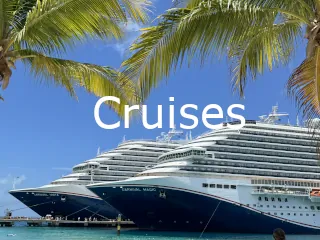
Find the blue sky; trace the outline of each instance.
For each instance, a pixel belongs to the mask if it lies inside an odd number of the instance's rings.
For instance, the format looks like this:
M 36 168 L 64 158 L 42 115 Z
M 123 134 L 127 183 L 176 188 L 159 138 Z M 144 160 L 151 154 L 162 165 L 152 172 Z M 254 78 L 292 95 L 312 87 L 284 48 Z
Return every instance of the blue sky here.
M 299 51 L 288 67 L 283 67 L 276 69 L 271 73 L 267 71 L 265 75 L 258 78 L 257 82 L 251 82 L 246 89 L 245 99 L 239 99 L 237 95 L 233 95 L 230 84 L 231 74 L 226 61 L 217 61 L 200 68 L 195 60 L 191 68 L 184 66 L 154 90 L 147 102 L 148 108 L 148 122 L 153 123 L 156 118 L 157 105 L 162 104 L 164 109 L 163 118 L 164 124 L 163 129 L 147 130 L 143 127 L 140 119 L 134 119 L 129 129 L 104 130 L 97 125 L 93 116 L 93 111 L 97 98 L 80 89 L 78 93 L 79 101 L 72 99 L 64 89 L 48 84 L 42 83 L 35 79 L 19 64 L 13 74 L 10 85 L 6 91 L 1 93 L 6 101 L 0 103 L 1 129 L 0 148 L 0 216 L 6 208 L 16 209 L 23 206 L 6 192 L 12 188 L 13 177 L 20 176 L 18 188 L 39 187 L 69 173 L 72 166 L 95 156 L 99 147 L 104 150 L 116 147 L 122 140 L 125 134 L 126 139 L 147 138 L 155 139 L 162 131 L 168 131 L 169 125 L 169 97 L 175 97 L 176 123 L 191 123 L 179 117 L 179 110 L 182 105 L 190 103 L 199 105 L 199 111 L 192 112 L 201 120 L 201 110 L 208 104 L 219 104 L 226 112 L 229 105 L 236 103 L 244 104 L 246 108 L 243 114 L 247 119 L 256 119 L 261 115 L 269 113 L 273 105 L 279 103 L 279 110 L 289 112 L 291 116 L 291 123 L 295 122 L 297 112 L 293 102 L 286 95 L 285 85 L 290 73 L 303 59 L 304 53 L 303 43 Z M 128 45 L 138 33 L 138 26 L 130 24 L 127 28 L 127 38 L 117 43 L 107 43 L 99 41 L 93 41 L 84 45 L 80 45 L 65 57 L 74 60 L 118 67 L 125 56 Z M 172 0 L 156 1 L 156 8 L 154 15 L 162 12 L 171 6 Z M 111 121 L 117 120 L 117 116 L 106 107 L 101 110 L 102 120 Z M 202 123 L 191 132 L 194 137 L 207 130 Z M 17 215 L 36 215 L 31 211 L 26 209 L 15 213 Z

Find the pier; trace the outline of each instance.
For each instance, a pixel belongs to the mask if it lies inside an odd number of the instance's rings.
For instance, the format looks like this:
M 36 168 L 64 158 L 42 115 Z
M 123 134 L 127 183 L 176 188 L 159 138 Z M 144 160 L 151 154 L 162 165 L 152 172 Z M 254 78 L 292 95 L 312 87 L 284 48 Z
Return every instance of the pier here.
M 28 226 L 35 226 L 39 227 L 43 226 L 54 227 L 91 227 L 112 228 L 117 228 L 118 224 L 122 228 L 136 228 L 136 225 L 131 221 L 118 221 L 114 220 L 96 221 L 85 221 L 63 220 L 41 219 L 21 218 L 0 218 L 0 227 L 11 227 L 15 225 L 17 223 L 22 223 L 27 225 Z

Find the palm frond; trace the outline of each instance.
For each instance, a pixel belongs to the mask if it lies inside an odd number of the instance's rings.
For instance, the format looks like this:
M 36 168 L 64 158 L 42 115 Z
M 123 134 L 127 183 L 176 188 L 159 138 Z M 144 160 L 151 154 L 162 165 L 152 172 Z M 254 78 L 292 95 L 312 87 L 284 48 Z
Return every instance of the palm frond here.
M 311 119 L 320 115 L 320 76 L 319 72 L 320 66 L 320 49 L 318 46 L 315 56 L 304 61 L 302 63 L 299 67 L 295 69 L 288 82 L 288 92 L 289 96 L 293 97 L 298 106 L 300 110 L 302 110 L 303 114 L 307 119 Z
M 144 97 L 146 97 L 152 88 L 156 86 L 158 81 L 164 77 L 168 77 L 171 71 L 176 69 L 179 63 L 182 64 L 183 60 L 191 61 L 192 58 L 199 57 L 202 63 L 210 56 L 220 55 L 226 52 L 227 47 L 246 37 L 245 34 L 253 23 L 259 23 L 263 24 L 273 22 L 277 12 L 261 9 L 256 9 L 252 6 L 252 11 L 241 9 L 228 8 L 220 5 L 220 1 L 216 0 L 216 5 L 212 5 L 211 8 L 206 8 L 198 7 L 194 9 L 180 8 L 172 9 L 163 14 L 158 25 L 143 29 L 143 33 L 134 43 L 130 48 L 134 53 L 129 59 L 123 62 L 124 74 L 133 79 L 138 79 Z
M 309 17 L 313 16 L 313 9 L 314 3 L 310 3 L 315 0 L 295 0 L 297 1 L 285 0 L 281 1 L 277 0 L 232 0 L 234 1 L 226 0 L 218 0 L 222 6 L 227 6 L 225 5 L 232 6 L 235 8 L 243 7 L 246 5 L 250 6 L 254 6 L 257 8 L 265 8 L 277 10 L 281 13 L 282 11 L 293 14 L 302 18 L 309 22 Z M 186 2 L 186 8 L 194 8 L 199 6 L 206 7 L 216 3 L 216 0 L 181 0 Z
M 100 0 L 37 0 L 36 4 L 27 15 L 25 21 L 24 28 L 16 27 L 11 31 L 12 37 L 15 43 L 19 43 L 21 48 L 29 48 L 46 53 L 63 50 L 69 46 L 73 47 L 76 41 L 81 41 L 89 37 L 93 38 L 97 37 L 106 38 L 112 37 L 117 39 L 121 37 L 122 33 L 120 24 L 128 21 L 129 16 L 133 21 L 144 22 L 147 20 L 146 6 L 148 6 L 147 0 L 110 0 L 106 1 Z
M 18 58 L 30 67 L 30 70 L 36 78 L 42 79 L 44 81 L 66 88 L 72 96 L 76 96 L 75 87 L 79 86 L 84 88 L 89 92 L 99 97 L 108 96 L 115 96 L 119 98 L 121 102 L 121 105 L 111 102 L 107 104 L 121 116 L 124 116 L 124 105 L 135 103 L 139 103 L 139 99 L 134 84 L 129 81 L 120 80 L 119 73 L 115 70 L 108 67 L 104 67 L 86 63 L 82 63 L 56 58 L 52 58 L 31 50 L 21 50 L 19 53 Z
M 36 6 L 37 0 L 17 0 L 17 2 L 15 10 L 13 16 L 13 18 L 10 24 L 16 31 L 19 30 L 20 30 L 24 27 L 28 13 L 31 11 L 34 6 Z
M 122 64 L 124 74 L 130 78 L 137 79 L 144 97 L 148 96 L 151 89 L 163 78 L 168 77 L 171 72 L 176 70 L 184 61 L 191 62 L 193 58 L 198 58 L 202 64 L 210 57 L 219 57 L 225 54 L 228 48 L 241 45 L 253 36 L 253 31 L 256 29 L 270 28 L 273 24 L 278 24 L 285 21 L 297 21 L 296 25 L 309 22 L 309 18 L 312 13 L 312 9 L 308 6 L 304 0 L 300 0 L 293 2 L 290 0 L 279 1 L 273 0 L 252 0 L 240 1 L 218 0 L 188 0 L 185 8 L 174 8 L 169 10 L 164 14 L 159 17 L 160 21 L 157 25 L 144 29 L 142 34 L 134 43 L 130 48 L 134 54 Z M 270 41 L 271 47 L 279 49 L 279 41 L 274 43 Z M 291 34 L 288 39 L 293 39 Z M 269 57 L 269 67 L 270 65 L 270 55 Z
M 231 46 L 229 53 L 229 57 L 234 60 L 235 69 L 233 69 L 234 73 L 233 83 L 234 89 L 239 91 L 240 95 L 243 96 L 247 78 L 250 74 L 253 81 L 257 76 L 259 74 L 263 74 L 265 68 L 269 68 L 270 72 L 274 66 L 278 66 L 281 64 L 286 65 L 293 54 L 295 49 L 295 39 L 302 36 L 302 29 L 299 20 L 289 20 L 284 22 L 263 27 L 252 28 L 251 36 L 244 40 L 242 44 Z
M 12 25 L 11 25 L 13 21 L 14 16 L 17 10 L 21 5 L 20 1 L 18 0 L 0 0 L 0 38 L 1 40 L 7 38 L 7 34 L 10 29 Z

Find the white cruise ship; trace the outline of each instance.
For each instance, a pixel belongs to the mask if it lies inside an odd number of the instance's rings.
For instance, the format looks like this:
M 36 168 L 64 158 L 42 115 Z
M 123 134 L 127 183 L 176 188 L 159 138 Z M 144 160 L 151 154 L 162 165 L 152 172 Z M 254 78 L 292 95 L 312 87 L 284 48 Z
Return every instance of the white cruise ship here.
M 61 217 L 75 220 L 79 218 L 83 220 L 84 218 L 95 217 L 99 219 L 114 219 L 119 213 L 118 211 L 86 188 L 88 184 L 103 182 L 109 182 L 127 179 L 155 164 L 161 154 L 172 150 L 186 142 L 185 140 L 175 140 L 176 137 L 183 135 L 181 131 L 173 129 L 168 133 L 164 133 L 155 140 L 132 140 L 122 142 L 117 148 L 100 154 L 96 157 L 73 167 L 72 173 L 59 179 L 54 181 L 48 185 L 36 188 L 13 190 L 9 193 L 19 200 L 41 216 L 51 215 L 54 217 Z
M 239 130 L 231 130 L 224 125 L 221 129 L 203 134 L 194 140 L 172 151 L 163 154 L 159 159 L 159 164 L 133 178 L 108 184 L 100 184 L 88 185 L 90 189 L 135 222 L 141 229 L 226 232 L 245 233 L 262 233 L 271 234 L 275 228 L 282 228 L 287 233 L 305 234 L 320 233 L 320 174 L 319 159 L 317 153 L 317 143 L 306 127 L 294 126 L 287 124 L 280 124 L 279 118 L 288 114 L 279 114 L 276 106 L 270 115 L 263 117 L 258 121 L 247 121 L 244 127 Z

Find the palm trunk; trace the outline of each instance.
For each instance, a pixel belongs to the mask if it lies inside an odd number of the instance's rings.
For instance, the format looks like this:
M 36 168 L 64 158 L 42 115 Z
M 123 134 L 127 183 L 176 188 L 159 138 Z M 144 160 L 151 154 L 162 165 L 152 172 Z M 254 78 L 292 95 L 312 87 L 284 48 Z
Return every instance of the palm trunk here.
M 5 89 L 6 89 L 9 83 L 10 78 L 12 74 L 12 72 L 10 68 L 6 59 L 7 58 L 2 57 L 0 60 L 0 74 L 2 78 L 1 81 L 3 91 Z

